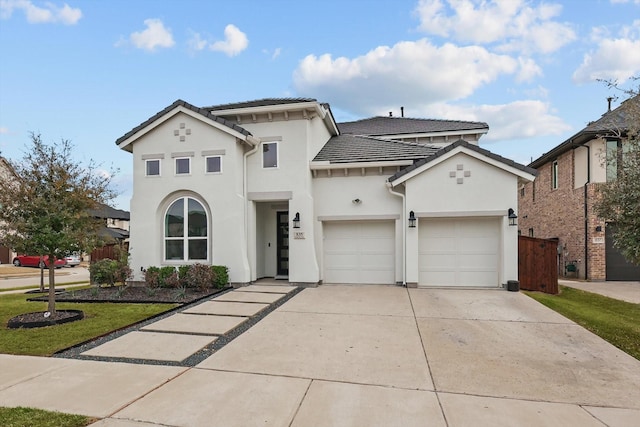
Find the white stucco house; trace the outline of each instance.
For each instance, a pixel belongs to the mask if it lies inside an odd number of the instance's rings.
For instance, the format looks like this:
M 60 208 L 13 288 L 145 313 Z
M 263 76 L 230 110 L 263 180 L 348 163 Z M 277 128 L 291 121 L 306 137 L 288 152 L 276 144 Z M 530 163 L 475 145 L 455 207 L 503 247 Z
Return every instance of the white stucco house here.
M 509 214 L 516 215 L 518 186 L 534 179 L 534 170 L 479 148 L 478 141 L 488 130 L 486 123 L 392 117 L 379 117 L 346 123 L 336 123 L 329 106 L 314 99 L 265 99 L 200 108 L 178 100 L 116 140 L 117 146 L 133 154 L 134 185 L 131 203 L 130 253 L 136 280 L 142 280 L 142 267 L 199 263 L 227 265 L 232 283 L 244 284 L 266 277 L 275 277 L 299 285 L 345 283 L 405 284 L 409 286 L 468 286 L 497 287 L 517 278 L 517 227 L 510 226 Z

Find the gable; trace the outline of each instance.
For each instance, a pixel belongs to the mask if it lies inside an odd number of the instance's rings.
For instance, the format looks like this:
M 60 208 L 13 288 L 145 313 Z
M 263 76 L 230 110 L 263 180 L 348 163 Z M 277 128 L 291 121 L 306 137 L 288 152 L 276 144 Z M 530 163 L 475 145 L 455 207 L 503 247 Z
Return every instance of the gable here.
M 241 141 L 253 146 L 259 143 L 257 139 L 252 137 L 251 133 L 239 126 L 225 119 L 216 116 L 203 109 L 196 107 L 181 100 L 179 100 L 145 121 L 121 137 L 116 140 L 116 144 L 122 149 L 126 151 L 132 152 L 132 144 L 139 139 L 160 126 L 178 115 L 182 114 L 190 117 L 213 128 L 217 129 L 230 135 Z

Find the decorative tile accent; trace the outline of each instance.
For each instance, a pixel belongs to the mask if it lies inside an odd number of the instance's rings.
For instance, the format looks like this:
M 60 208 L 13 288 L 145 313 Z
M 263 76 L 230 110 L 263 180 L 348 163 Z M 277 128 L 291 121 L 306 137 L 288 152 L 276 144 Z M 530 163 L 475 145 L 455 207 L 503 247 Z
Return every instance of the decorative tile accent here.
M 464 182 L 464 177 L 469 178 L 471 175 L 471 171 L 467 170 L 464 170 L 464 165 L 462 164 L 457 164 L 456 166 L 456 170 L 454 171 L 450 171 L 449 173 L 449 177 L 452 178 L 456 178 L 456 183 L 459 184 L 463 184 Z
M 180 123 L 179 125 L 179 129 L 174 129 L 173 131 L 173 135 L 178 138 L 180 142 L 184 142 L 186 139 L 186 135 L 191 135 L 191 129 L 186 127 L 185 123 Z

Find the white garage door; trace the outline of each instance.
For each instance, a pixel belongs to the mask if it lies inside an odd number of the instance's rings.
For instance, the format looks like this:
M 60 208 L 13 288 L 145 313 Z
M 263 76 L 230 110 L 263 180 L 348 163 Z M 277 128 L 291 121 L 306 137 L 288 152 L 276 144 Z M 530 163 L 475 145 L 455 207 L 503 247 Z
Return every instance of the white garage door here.
M 457 218 L 455 219 L 421 219 L 419 225 L 419 284 L 425 286 L 499 286 L 500 240 L 500 219 L 492 218 Z
M 354 283 L 391 284 L 395 283 L 395 221 L 332 221 L 323 223 L 324 283 Z

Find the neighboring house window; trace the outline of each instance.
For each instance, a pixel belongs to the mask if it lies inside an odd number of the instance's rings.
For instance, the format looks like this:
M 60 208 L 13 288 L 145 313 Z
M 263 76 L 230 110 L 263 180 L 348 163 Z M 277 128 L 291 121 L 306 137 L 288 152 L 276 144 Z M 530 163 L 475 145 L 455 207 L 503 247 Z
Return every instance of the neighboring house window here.
M 558 163 L 559 162 L 555 161 L 552 164 L 552 189 L 557 189 L 558 187 Z
M 222 171 L 222 160 L 221 156 L 211 156 L 205 158 L 206 168 L 206 173 L 221 173 Z
M 155 159 L 151 160 L 146 160 L 145 163 L 146 176 L 159 176 L 160 174 L 160 160 L 158 159 Z
M 206 211 L 201 203 L 190 197 L 184 197 L 174 201 L 170 206 L 165 215 L 164 228 L 165 260 L 171 261 L 208 260 L 208 220 Z
M 175 174 L 177 175 L 181 175 L 190 174 L 190 158 L 176 158 L 175 161 Z
M 263 143 L 263 168 L 278 168 L 278 142 L 270 142 L 268 143 Z

